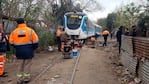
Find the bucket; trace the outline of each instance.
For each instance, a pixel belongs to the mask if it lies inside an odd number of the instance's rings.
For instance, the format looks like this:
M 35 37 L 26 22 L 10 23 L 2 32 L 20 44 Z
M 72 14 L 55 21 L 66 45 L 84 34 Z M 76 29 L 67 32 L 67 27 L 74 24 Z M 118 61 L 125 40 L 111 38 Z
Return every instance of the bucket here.
M 73 49 L 72 51 L 72 55 L 73 57 L 77 57 L 78 55 L 78 50 L 77 49 Z

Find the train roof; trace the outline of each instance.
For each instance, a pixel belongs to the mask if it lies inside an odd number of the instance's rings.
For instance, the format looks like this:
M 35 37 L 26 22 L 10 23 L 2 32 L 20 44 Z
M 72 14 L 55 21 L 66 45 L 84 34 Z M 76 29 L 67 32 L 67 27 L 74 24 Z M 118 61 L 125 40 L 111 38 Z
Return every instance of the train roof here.
M 81 12 L 69 12 L 65 13 L 65 15 L 76 14 L 83 15 L 87 15 L 85 13 Z
M 98 25 L 99 24 L 94 24 L 97 28 L 101 28 L 102 30 L 102 26 Z

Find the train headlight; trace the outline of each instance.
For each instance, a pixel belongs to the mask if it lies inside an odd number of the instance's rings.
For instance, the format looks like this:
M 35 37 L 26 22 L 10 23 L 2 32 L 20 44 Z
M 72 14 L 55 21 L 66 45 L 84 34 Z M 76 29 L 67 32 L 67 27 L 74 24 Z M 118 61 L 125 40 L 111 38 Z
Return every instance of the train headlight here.
M 81 34 L 81 30 L 79 30 L 79 36 Z

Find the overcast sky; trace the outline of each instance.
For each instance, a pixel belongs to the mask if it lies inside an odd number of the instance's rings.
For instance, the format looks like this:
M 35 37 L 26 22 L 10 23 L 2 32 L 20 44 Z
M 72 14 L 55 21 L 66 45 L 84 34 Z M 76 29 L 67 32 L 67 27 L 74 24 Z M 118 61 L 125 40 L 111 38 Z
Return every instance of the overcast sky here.
M 102 18 L 107 16 L 108 14 L 109 13 L 110 13 L 116 9 L 117 8 L 121 6 L 119 5 L 126 4 L 133 2 L 138 3 L 136 4 L 141 3 L 139 2 L 143 0 L 95 0 L 97 1 L 102 5 L 103 9 L 103 10 L 97 12 L 91 13 L 88 14 L 90 18 L 91 18 L 96 21 L 98 17 L 99 18 Z

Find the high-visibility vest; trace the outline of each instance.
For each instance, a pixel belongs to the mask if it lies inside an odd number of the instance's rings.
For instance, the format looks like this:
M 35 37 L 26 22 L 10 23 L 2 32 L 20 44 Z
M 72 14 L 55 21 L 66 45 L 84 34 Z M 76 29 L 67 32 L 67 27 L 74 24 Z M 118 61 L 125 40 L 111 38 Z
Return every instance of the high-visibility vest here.
M 10 36 L 9 40 L 10 44 L 18 45 L 22 45 L 31 44 L 38 43 L 38 37 L 34 30 L 33 30 L 30 28 L 25 25 L 27 24 L 20 24 L 19 23 L 18 28 L 15 29 L 10 35 Z
M 0 75 L 3 75 L 4 71 L 4 63 L 6 60 L 6 54 L 2 54 L 1 56 L 0 54 Z
M 61 36 L 61 30 L 59 28 L 56 33 L 56 36 L 59 37 Z
M 110 32 L 106 30 L 102 32 L 102 35 L 108 35 L 109 33 Z
M 3 62 L 0 62 L 0 76 L 3 75 L 4 71 L 4 66 Z

